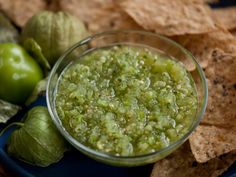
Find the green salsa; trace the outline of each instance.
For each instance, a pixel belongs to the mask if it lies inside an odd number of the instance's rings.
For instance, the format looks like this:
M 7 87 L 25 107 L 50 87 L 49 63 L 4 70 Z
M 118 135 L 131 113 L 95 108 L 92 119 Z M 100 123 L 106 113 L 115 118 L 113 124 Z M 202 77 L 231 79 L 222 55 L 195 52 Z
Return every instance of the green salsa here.
M 181 138 L 188 131 L 192 124 L 197 108 L 197 97 L 195 85 L 190 75 L 186 70 L 181 63 L 161 53 L 145 47 L 138 47 L 127 45 L 120 45 L 107 48 L 93 50 L 72 63 L 64 70 L 59 79 L 57 89 L 55 102 L 57 112 L 61 120 L 63 125 L 70 134 L 81 143 L 93 149 L 119 156 L 128 156 L 141 155 L 157 151 L 167 146 Z

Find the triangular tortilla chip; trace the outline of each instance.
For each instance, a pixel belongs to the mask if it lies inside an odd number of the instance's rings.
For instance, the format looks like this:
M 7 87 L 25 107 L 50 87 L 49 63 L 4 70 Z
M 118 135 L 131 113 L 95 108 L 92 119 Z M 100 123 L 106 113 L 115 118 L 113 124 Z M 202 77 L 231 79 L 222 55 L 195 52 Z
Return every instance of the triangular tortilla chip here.
M 74 0 L 62 0 L 60 1 L 61 9 L 64 10 L 68 11 L 76 16 L 87 24 L 88 28 L 91 33 L 96 33 L 109 30 L 122 29 L 142 29 L 136 22 L 123 11 L 115 1 L 109 0 L 93 0 L 89 1 L 85 0 L 78 1 Z
M 109 30 L 126 29 L 143 29 L 138 24 L 123 11 L 118 7 L 116 6 L 108 6 L 110 7 L 103 8 L 99 13 L 95 14 L 94 18 L 88 24 L 88 28 L 90 32 L 95 33 Z
M 208 82 L 209 92 L 209 100 L 207 109 L 204 120 L 201 122 L 218 126 L 228 126 L 232 125 L 232 122 L 235 121 L 235 128 L 236 126 L 236 101 L 235 103 L 236 97 L 236 91 L 235 87 L 236 81 L 236 56 L 232 54 L 228 54 L 218 49 L 212 50 L 212 57 L 209 66 L 205 71 L 206 75 L 209 80 Z
M 226 8 L 216 8 L 212 10 L 213 15 L 216 19 L 216 20 L 220 21 L 225 28 L 229 30 L 232 30 L 236 28 L 236 7 L 230 7 Z
M 218 0 L 202 0 L 206 3 L 218 3 L 220 1 Z
M 176 36 L 172 37 L 172 39 L 173 39 L 191 52 L 196 58 L 200 65 L 205 69 L 208 65 L 208 61 L 210 57 L 212 49 L 218 48 L 223 50 L 228 53 L 232 53 L 236 51 L 236 39 L 230 32 L 226 31 L 223 29 L 219 29 L 219 30 L 209 33 L 192 35 Z
M 196 161 L 191 151 L 189 146 L 189 142 L 186 142 L 186 143 L 173 153 L 164 159 L 163 159 L 159 161 L 155 164 L 151 174 L 151 177 L 216 177 L 222 174 L 236 159 L 236 152 L 233 152 L 228 154 L 224 156 L 218 157 L 211 160 L 206 163 L 201 163 L 201 164 L 197 162 Z
M 209 7 L 203 1 L 195 0 L 176 0 L 172 1 L 162 0 L 146 0 L 145 2 L 142 0 L 128 0 L 121 3 L 122 8 L 141 26 L 147 30 L 151 30 L 164 35 L 171 36 L 175 35 L 192 34 L 206 33 L 211 31 L 216 30 L 216 26 L 213 19 L 212 19 L 209 11 Z
M 231 31 L 230 31 L 232 35 L 236 37 L 236 29 Z
M 235 103 L 236 97 L 236 57 L 232 54 L 228 54 L 223 51 L 219 49 L 214 49 L 216 50 L 212 50 L 211 55 L 208 66 L 205 70 L 206 77 L 208 78 L 209 94 L 208 104 L 205 115 L 200 125 L 195 132 L 191 135 L 190 140 L 191 148 L 195 157 L 198 162 L 205 162 L 211 159 L 236 149 L 236 101 Z
M 114 4 L 114 0 L 60 0 L 59 3 L 60 9 L 66 11 L 67 11 L 76 16 L 81 20 L 85 22 L 86 23 L 91 22 L 94 17 L 96 14 L 102 11 L 102 9 L 113 5 Z
M 190 140 L 191 148 L 194 155 L 197 161 L 201 163 L 207 162 L 209 160 L 222 155 L 236 150 L 236 138 L 235 140 L 236 135 L 236 131 L 235 126 L 233 129 L 229 128 L 218 127 L 209 125 L 200 125 L 192 135 L 191 134 Z

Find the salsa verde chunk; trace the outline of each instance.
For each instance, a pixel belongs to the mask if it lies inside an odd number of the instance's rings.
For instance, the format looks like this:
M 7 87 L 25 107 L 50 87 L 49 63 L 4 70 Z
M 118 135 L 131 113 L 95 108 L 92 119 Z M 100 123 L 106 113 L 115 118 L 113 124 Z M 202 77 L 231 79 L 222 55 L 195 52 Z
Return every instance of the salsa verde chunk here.
M 125 45 L 121 45 L 92 51 L 73 63 L 63 71 L 58 83 L 55 103 L 57 112 L 64 126 L 71 135 L 81 143 L 93 149 L 119 156 L 128 156 L 141 155 L 157 151 L 167 146 L 181 138 L 189 130 L 196 112 L 197 106 L 197 96 L 195 86 L 190 75 L 186 70 L 181 63 L 176 61 L 165 55 L 159 53 L 148 48 Z

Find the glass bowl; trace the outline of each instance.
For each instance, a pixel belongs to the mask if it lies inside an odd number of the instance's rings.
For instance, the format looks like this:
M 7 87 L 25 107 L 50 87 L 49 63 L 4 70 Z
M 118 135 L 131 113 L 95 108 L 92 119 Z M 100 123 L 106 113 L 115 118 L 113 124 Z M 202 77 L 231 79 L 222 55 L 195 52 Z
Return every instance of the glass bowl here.
M 163 36 L 149 32 L 129 30 L 123 30 L 121 31 L 113 31 L 96 34 L 86 38 L 68 49 L 59 59 L 54 66 L 50 74 L 47 87 L 47 105 L 53 121 L 63 136 L 78 150 L 96 160 L 109 164 L 119 166 L 136 166 L 154 162 L 163 158 L 172 152 L 185 142 L 191 133 L 195 130 L 202 118 L 206 108 L 208 92 L 206 80 L 203 71 L 191 53 L 173 41 Z M 188 132 L 180 139 L 172 143 L 168 146 L 162 149 L 149 154 L 134 156 L 117 156 L 92 149 L 82 144 L 70 135 L 68 131 L 64 128 L 60 119 L 57 114 L 55 104 L 55 96 L 57 89 L 58 78 L 66 67 L 73 61 L 78 60 L 82 56 L 94 49 L 107 47 L 110 46 L 117 45 L 120 44 L 132 44 L 151 47 L 180 61 L 191 74 L 196 86 L 198 101 L 197 111 Z

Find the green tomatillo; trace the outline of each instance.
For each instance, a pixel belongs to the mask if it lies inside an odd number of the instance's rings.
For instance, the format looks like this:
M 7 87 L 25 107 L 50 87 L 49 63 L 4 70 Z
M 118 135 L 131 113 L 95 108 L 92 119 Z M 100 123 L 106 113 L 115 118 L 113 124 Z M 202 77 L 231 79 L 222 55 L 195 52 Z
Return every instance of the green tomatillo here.
M 25 43 L 26 40 L 30 38 L 34 40 L 41 49 L 43 55 L 48 61 L 52 67 L 58 59 L 65 51 L 67 49 L 84 38 L 84 37 L 88 36 L 88 33 L 83 22 L 67 12 L 60 12 L 43 11 L 34 15 L 27 23 L 22 30 L 21 39 L 21 43 Z M 32 45 L 32 40 L 31 42 L 27 45 Z
M 34 59 L 20 46 L 16 44 L 10 43 L 4 43 L 0 45 L 0 99 L 16 104 L 23 104 L 26 100 L 33 90 L 35 86 L 43 77 L 43 73 L 40 67 Z
M 10 127 L 15 125 L 18 127 L 12 133 L 9 138 L 7 146 L 7 152 L 12 156 L 20 160 L 30 164 L 39 166 L 44 167 L 48 166 L 59 161 L 63 156 L 66 151 L 70 150 L 70 147 L 65 139 L 61 135 L 54 124 L 52 120 L 48 111 L 47 107 L 41 106 L 37 106 L 30 109 L 21 122 L 14 122 L 10 124 L 6 127 L 0 132 L 0 136 Z

